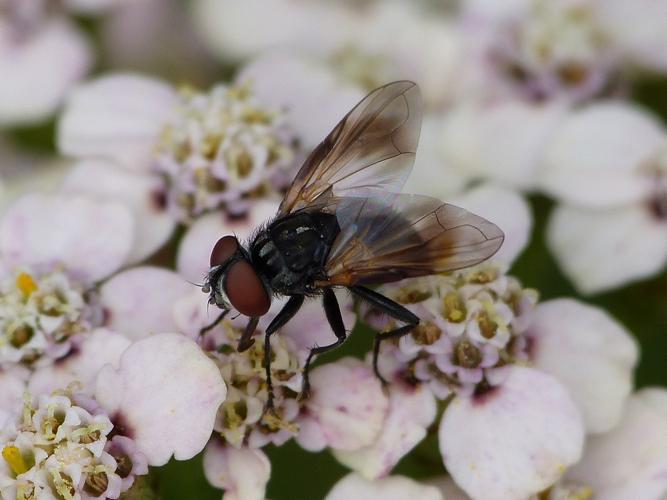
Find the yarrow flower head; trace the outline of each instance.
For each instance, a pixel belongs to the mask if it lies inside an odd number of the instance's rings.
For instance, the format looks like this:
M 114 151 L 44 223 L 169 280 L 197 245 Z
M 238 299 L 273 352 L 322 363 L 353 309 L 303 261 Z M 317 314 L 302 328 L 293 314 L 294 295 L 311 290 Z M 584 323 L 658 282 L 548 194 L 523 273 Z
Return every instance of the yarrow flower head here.
M 504 366 L 527 359 L 527 342 L 524 336 L 526 315 L 537 302 L 537 291 L 524 289 L 516 279 L 507 275 L 496 265 L 489 264 L 469 270 L 412 280 L 383 288 L 381 292 L 411 309 L 423 320 L 418 327 L 395 343 L 384 342 L 379 366 L 385 364 L 393 369 L 396 377 L 428 384 L 436 396 L 443 399 L 453 393 L 468 395 L 499 384 L 503 380 Z M 393 329 L 393 324 L 385 325 L 375 317 L 370 319 L 381 330 Z
M 89 331 L 101 322 L 102 310 L 97 305 L 92 292 L 84 289 L 83 285 L 69 278 L 65 273 L 56 271 L 47 274 L 36 276 L 22 271 L 11 274 L 0 281 L 0 365 L 15 362 L 21 362 L 31 364 L 39 361 L 43 355 L 53 360 L 61 357 L 69 351 L 72 339 L 79 334 Z
M 206 335 L 202 340 L 202 344 L 217 364 L 228 389 L 227 398 L 219 409 L 215 427 L 227 443 L 235 447 L 248 446 L 252 448 L 260 448 L 269 443 L 281 445 L 296 434 L 300 428 L 296 422 L 300 412 L 300 403 L 297 399 L 302 385 L 301 360 L 294 345 L 288 337 L 274 334 L 270 339 L 272 356 L 271 369 L 274 398 L 274 406 L 272 410 L 267 407 L 269 396 L 264 365 L 264 335 L 256 335 L 254 344 L 247 350 L 241 353 L 237 352 L 237 346 L 243 332 L 243 328 L 226 319 L 220 327 Z
M 131 439 L 121 435 L 104 411 L 93 399 L 70 389 L 37 398 L 26 395 L 22 410 L 14 422 L 6 426 L 2 433 L 2 459 L 0 463 L 0 492 L 3 497 L 25 499 L 47 497 L 70 499 L 105 497 L 117 498 L 131 487 L 136 476 L 148 473 L 146 457 L 136 449 Z
M 180 221 L 188 221 L 201 214 L 224 205 L 232 212 L 242 212 L 244 208 L 242 200 L 250 195 L 274 191 L 285 186 L 291 174 L 290 168 L 294 164 L 296 137 L 287 124 L 284 111 L 268 109 L 254 96 L 250 84 L 232 86 L 218 85 L 205 93 L 184 89 L 178 95 L 178 101 L 173 116 L 163 127 L 156 150 L 154 170 L 164 176 L 167 206 Z

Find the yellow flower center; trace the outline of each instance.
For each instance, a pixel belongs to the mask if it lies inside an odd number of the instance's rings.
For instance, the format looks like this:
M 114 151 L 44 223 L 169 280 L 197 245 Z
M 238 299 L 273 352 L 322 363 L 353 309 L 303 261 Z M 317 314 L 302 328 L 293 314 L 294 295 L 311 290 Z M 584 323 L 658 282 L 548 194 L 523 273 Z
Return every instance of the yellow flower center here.
M 21 291 L 25 298 L 29 298 L 32 294 L 38 290 L 38 286 L 33 277 L 26 273 L 20 273 L 16 279 L 16 284 L 17 288 Z

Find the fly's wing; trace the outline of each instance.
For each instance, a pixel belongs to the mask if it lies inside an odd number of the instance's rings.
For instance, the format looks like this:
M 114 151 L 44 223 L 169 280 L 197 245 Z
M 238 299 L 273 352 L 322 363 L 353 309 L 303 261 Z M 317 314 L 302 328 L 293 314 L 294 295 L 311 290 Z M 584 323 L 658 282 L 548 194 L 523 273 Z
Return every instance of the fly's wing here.
M 374 192 L 384 191 L 399 192 L 410 173 L 414 160 L 421 124 L 421 100 L 419 90 L 415 83 L 407 81 L 397 81 L 374 90 L 347 114 L 320 145 L 313 151 L 303 164 L 281 204 L 278 215 L 282 215 L 310 207 L 321 209 L 335 198 L 347 196 L 367 196 Z
M 356 197 L 340 199 L 337 204 L 336 214 L 341 230 L 333 245 L 326 264 L 329 279 L 319 285 L 340 285 L 381 284 L 408 278 L 455 270 L 475 265 L 491 257 L 500 247 L 504 238 L 503 232 L 494 224 L 463 209 L 426 196 L 396 194 L 383 197 Z

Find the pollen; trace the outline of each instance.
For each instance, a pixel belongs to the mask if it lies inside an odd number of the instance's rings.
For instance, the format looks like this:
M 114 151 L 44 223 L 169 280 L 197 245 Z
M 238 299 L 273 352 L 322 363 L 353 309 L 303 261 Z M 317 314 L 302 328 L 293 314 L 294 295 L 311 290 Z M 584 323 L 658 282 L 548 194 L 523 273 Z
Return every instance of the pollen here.
M 467 313 L 465 305 L 458 293 L 454 292 L 450 292 L 445 295 L 444 304 L 445 315 L 448 321 L 454 323 L 458 323 L 466 319 Z
M 17 476 L 26 472 L 30 469 L 29 468 L 20 451 L 18 447 L 11 445 L 4 447 L 2 451 L 2 456 L 9 466 L 14 474 Z
M 37 291 L 39 288 L 36 282 L 32 276 L 26 273 L 20 273 L 16 279 L 16 286 L 22 293 L 26 298 L 30 297 L 33 293 Z

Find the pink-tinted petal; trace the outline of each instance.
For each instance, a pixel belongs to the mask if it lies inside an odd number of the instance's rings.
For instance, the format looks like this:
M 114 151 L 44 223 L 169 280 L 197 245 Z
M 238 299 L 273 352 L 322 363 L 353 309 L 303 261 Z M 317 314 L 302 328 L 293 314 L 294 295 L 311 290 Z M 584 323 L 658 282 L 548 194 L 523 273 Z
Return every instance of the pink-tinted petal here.
M 542 161 L 546 142 L 563 116 L 563 108 L 556 104 L 538 105 L 517 101 L 505 101 L 486 106 L 476 105 L 463 105 L 454 109 L 448 119 L 443 140 L 443 145 L 446 162 L 468 177 L 478 176 L 492 179 L 499 183 L 522 189 L 533 189 L 536 183 L 538 168 Z
M 224 446 L 219 439 L 214 439 L 207 445 L 203 460 L 204 471 L 207 479 L 213 486 L 225 490 L 224 500 L 264 500 L 266 487 L 271 473 L 271 465 L 267 457 L 261 449 L 242 448 L 238 449 L 228 445 Z
M 334 363 L 325 364 L 314 369 L 310 374 L 311 396 L 306 402 L 306 409 L 301 423 L 302 429 L 306 427 L 306 432 L 297 435 L 297 440 L 301 446 L 309 450 L 315 450 L 327 446 L 341 450 L 355 450 L 372 444 L 377 438 L 382 429 L 389 405 L 388 399 L 383 392 L 381 385 L 369 366 L 356 358 L 345 358 Z
M 14 26 L 4 20 L 0 20 L 0 74 L 4 76 L 0 80 L 0 125 L 13 125 L 30 123 L 44 119 L 54 112 L 64 98 L 66 93 L 88 70 L 91 64 L 91 55 L 87 40 L 82 35 L 73 25 L 61 19 L 55 19 L 45 23 L 26 36 L 17 37 Z
M 0 253 L 10 266 L 27 266 L 37 270 L 50 270 L 61 264 L 68 273 L 78 279 L 88 282 L 98 281 L 119 269 L 128 257 L 132 245 L 133 223 L 131 215 L 127 208 L 117 203 L 99 201 L 83 196 L 34 195 L 25 195 L 11 206 L 0 223 Z
M 132 173 L 122 169 L 116 164 L 102 160 L 86 160 L 77 164 L 65 178 L 62 188 L 63 192 L 87 194 L 111 201 L 123 202 L 133 213 L 135 224 L 133 249 L 129 257 L 129 262 L 139 262 L 153 253 L 167 241 L 175 227 L 175 222 L 161 204 L 159 191 L 160 183 L 159 178 L 149 175 Z
M 404 500 L 408 499 L 431 500 L 445 500 L 436 487 L 424 485 L 404 476 L 393 476 L 373 481 L 368 480 L 352 472 L 336 483 L 324 500 L 354 500 L 358 499 L 369 500 Z
M 165 83 L 144 76 L 129 74 L 115 74 L 86 83 L 77 88 L 69 97 L 58 126 L 58 146 L 62 153 L 78 157 L 95 156 L 113 160 L 130 169 L 139 170 L 148 169 L 160 131 L 168 119 L 176 102 L 174 90 Z
M 138 339 L 152 334 L 179 330 L 174 317 L 174 309 L 176 302 L 191 293 L 195 287 L 173 272 L 160 268 L 147 266 L 134 268 L 116 275 L 102 286 L 100 293 L 102 305 L 105 311 L 105 325 L 110 328 L 123 334 L 132 339 Z M 201 302 L 206 302 L 206 298 L 200 293 Z
M 530 314 L 527 330 L 531 340 L 531 355 L 536 367 L 552 375 L 565 385 L 582 413 L 587 432 L 599 433 L 608 431 L 618 423 L 626 400 L 632 390 L 634 369 L 638 360 L 638 348 L 636 342 L 626 329 L 603 310 L 569 299 L 562 299 L 540 303 Z
M 199 283 L 209 270 L 211 252 L 216 241 L 224 235 L 235 234 L 241 242 L 245 242 L 257 228 L 275 215 L 278 207 L 278 200 L 258 200 L 257 202 L 253 202 L 247 215 L 232 219 L 219 212 L 213 213 L 199 218 L 192 224 L 181 241 L 177 258 L 177 270 L 188 280 Z
M 607 31 L 607 35 L 616 46 L 618 50 L 626 56 L 630 64 L 644 66 L 659 72 L 667 71 L 667 31 L 664 26 L 667 18 L 667 3 L 660 0 L 636 0 L 632 2 L 621 0 L 598 0 L 592 3 L 601 22 Z
M 333 50 L 343 41 L 348 33 L 351 23 L 355 23 L 356 19 L 354 15 L 338 3 L 315 2 L 295 3 L 290 0 L 246 0 L 242 2 L 231 0 L 198 0 L 193 3 L 195 21 L 204 39 L 213 52 L 225 60 L 240 61 L 276 48 L 287 48 L 320 56 Z M 326 24 L 319 21 L 327 19 Z M 254 36 L 247 36 L 250 31 Z
M 493 260 L 507 264 L 511 264 L 522 252 L 530 240 L 533 222 L 532 213 L 528 204 L 521 195 L 512 189 L 486 184 L 475 188 L 456 198 L 451 202 L 485 218 L 499 226 L 505 235 L 505 239 L 499 251 L 493 256 Z
M 619 425 L 609 433 L 589 438 L 583 459 L 567 473 L 567 477 L 589 485 L 592 489 L 596 498 L 608 500 L 621 500 L 632 499 L 653 500 L 664 499 L 667 494 L 667 391 L 663 388 L 646 388 L 630 397 Z
M 342 463 L 367 478 L 374 479 L 388 475 L 401 458 L 411 451 L 413 447 L 426 436 L 426 430 L 431 424 L 435 418 L 437 409 L 435 398 L 430 390 L 424 386 L 412 387 L 403 387 L 396 385 L 390 388 L 390 407 L 379 437 L 371 446 L 352 451 L 334 450 L 334 456 Z
M 219 406 L 226 397 L 226 388 L 219 370 L 213 361 L 204 354 L 195 342 L 180 334 L 160 334 L 135 342 L 121 357 L 119 370 L 107 365 L 99 374 L 96 386 L 95 397 L 110 415 L 114 415 L 147 458 L 149 465 L 165 465 L 172 455 L 178 460 L 186 460 L 200 452 L 206 444 L 213 429 L 216 414 Z
M 286 109 L 288 123 L 301 139 L 305 148 L 309 150 L 315 147 L 365 94 L 360 88 L 342 80 L 337 73 L 326 67 L 296 56 L 284 53 L 265 56 L 254 61 L 243 68 L 237 80 L 241 82 L 247 81 L 251 83 L 254 93 L 261 102 L 278 109 Z
M 456 482 L 474 499 L 515 500 L 540 492 L 555 482 L 569 466 L 580 458 L 584 439 L 584 427 L 578 410 L 566 390 L 555 378 L 536 369 L 514 366 L 503 384 L 483 395 L 470 398 L 455 398 L 447 408 L 441 422 L 439 433 L 440 450 L 446 467 Z
M 0 370 L 0 429 L 2 429 L 7 419 L 18 412 L 21 407 L 21 403 L 26 385 L 26 380 L 28 376 L 28 371 L 21 366 L 11 367 Z
M 619 102 L 607 102 L 592 105 L 571 114 L 557 129 L 546 150 L 545 166 L 541 174 L 540 184 L 552 195 L 568 203 L 593 207 L 611 207 L 637 201 L 645 198 L 651 185 L 651 179 L 644 170 L 646 164 L 653 160 L 659 148 L 665 140 L 665 129 L 656 118 L 638 107 Z
M 83 340 L 75 345 L 71 353 L 53 364 L 39 368 L 30 377 L 28 389 L 32 395 L 36 396 L 44 394 L 49 394 L 55 390 L 64 388 L 73 382 L 80 382 L 86 390 L 93 388 L 97 375 L 103 366 L 109 364 L 117 368 L 121 356 L 131 343 L 124 335 L 106 329 L 100 328 L 86 335 Z
M 445 121 L 442 115 L 433 113 L 424 116 L 422 123 L 418 147 L 418 153 L 415 159 L 414 167 L 404 187 L 402 192 L 428 195 L 442 199 L 446 199 L 453 195 L 460 194 L 469 180 L 465 173 L 450 167 L 445 160 L 445 153 L 443 144 Z
M 654 217 L 644 206 L 632 205 L 627 207 L 610 210 L 588 210 L 567 206 L 560 206 L 552 214 L 547 230 L 547 241 L 559 264 L 566 275 L 582 293 L 595 293 L 614 288 L 653 275 L 663 268 L 667 259 L 667 224 Z

